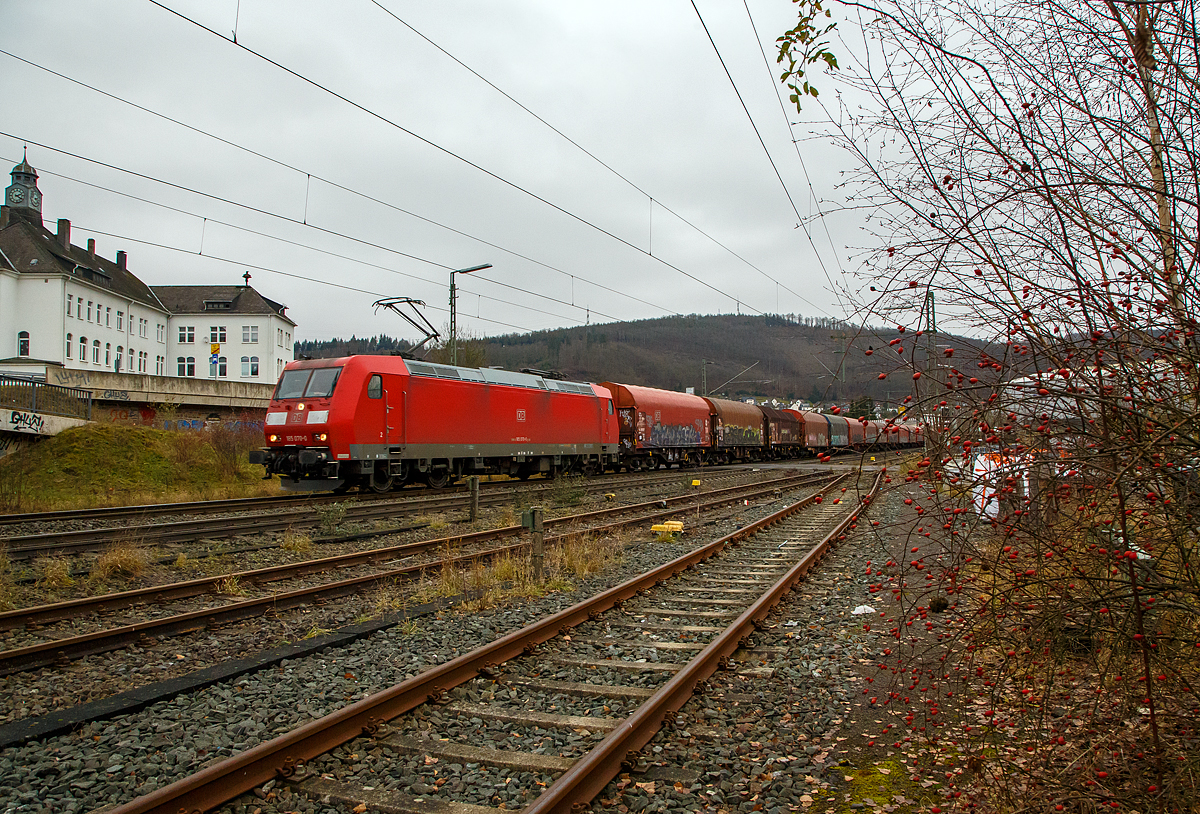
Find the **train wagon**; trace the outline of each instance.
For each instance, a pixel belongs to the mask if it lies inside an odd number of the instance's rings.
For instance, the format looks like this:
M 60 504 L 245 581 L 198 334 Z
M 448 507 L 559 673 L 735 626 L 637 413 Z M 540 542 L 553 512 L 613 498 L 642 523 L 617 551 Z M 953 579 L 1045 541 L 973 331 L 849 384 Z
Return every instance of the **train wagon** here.
M 803 443 L 810 454 L 822 453 L 830 447 L 829 433 L 829 424 L 825 415 L 816 412 L 788 410 L 800 419 L 804 437 Z
M 403 359 L 397 356 L 352 356 L 343 358 L 295 361 L 286 366 L 273 396 L 265 420 L 266 448 L 251 453 L 251 462 L 265 465 L 268 475 L 280 473 L 285 490 L 342 490 L 357 486 L 382 492 L 410 482 L 424 482 L 437 489 L 466 474 L 506 474 L 521 478 L 562 471 L 597 472 L 616 464 L 619 431 L 610 392 L 603 387 L 500 370 L 464 368 Z
M 849 441 L 849 446 L 854 449 L 859 450 L 865 449 L 867 443 L 865 423 L 854 418 L 846 418 Z
M 793 411 L 781 410 L 765 405 L 759 405 L 767 421 L 770 456 L 774 458 L 790 458 L 799 457 L 804 450 L 803 431 L 803 424 Z
M 688 466 L 702 463 L 711 444 L 711 418 L 709 403 L 699 396 L 654 388 L 604 381 L 600 386 L 611 392 L 616 405 L 620 442 L 619 464 L 632 471 L 675 464 Z
M 850 437 L 849 422 L 845 417 L 838 415 L 823 415 L 829 425 L 829 446 L 839 449 L 844 449 L 850 447 Z
M 737 460 L 757 460 L 764 456 L 767 448 L 765 438 L 766 417 L 758 406 L 730 400 L 710 397 L 703 397 L 710 407 L 712 419 L 711 431 L 712 437 L 712 448 L 709 454 L 709 460 L 722 463 Z

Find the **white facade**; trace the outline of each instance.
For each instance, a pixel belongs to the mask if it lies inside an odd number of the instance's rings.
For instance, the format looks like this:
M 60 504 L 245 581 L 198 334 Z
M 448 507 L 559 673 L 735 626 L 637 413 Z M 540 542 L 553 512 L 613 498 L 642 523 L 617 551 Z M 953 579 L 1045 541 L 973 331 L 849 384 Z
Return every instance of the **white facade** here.
M 176 314 L 169 321 L 166 356 L 169 364 L 165 375 L 187 377 L 224 379 L 264 383 L 274 383 L 287 363 L 293 360 L 292 323 L 277 316 L 265 314 L 249 314 L 215 310 L 201 314 Z M 211 361 L 213 345 L 219 345 L 216 364 Z
M 264 298 L 249 285 L 249 272 L 242 286 L 148 286 L 129 271 L 123 250 L 112 262 L 97 255 L 94 239 L 84 248 L 72 245 L 70 222 L 60 218 L 56 234 L 43 225 L 36 170 L 24 161 L 12 170 L 13 181 L 0 208 L 0 356 L 4 370 L 41 376 L 49 366 L 60 366 L 67 371 L 109 372 L 274 383 L 293 354 L 293 325 L 283 305 Z M 219 345 L 214 364 L 210 345 Z
M 43 358 L 59 361 L 68 369 L 102 369 L 115 372 L 143 373 L 165 376 L 166 350 L 165 333 L 171 316 L 164 310 L 151 308 L 140 302 L 117 296 L 112 292 L 77 280 L 64 280 L 64 289 L 59 304 L 61 321 L 60 344 L 57 354 Z

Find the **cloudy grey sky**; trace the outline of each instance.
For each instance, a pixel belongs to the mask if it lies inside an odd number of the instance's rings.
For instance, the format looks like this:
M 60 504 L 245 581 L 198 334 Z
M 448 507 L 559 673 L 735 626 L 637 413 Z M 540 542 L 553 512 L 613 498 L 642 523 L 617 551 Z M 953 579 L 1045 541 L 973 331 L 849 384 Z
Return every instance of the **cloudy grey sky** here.
M 407 296 L 426 300 L 428 318 L 440 328 L 447 320 L 448 270 L 492 262 L 494 269 L 459 279 L 461 325 L 482 335 L 584 324 L 636 319 L 679 313 L 782 312 L 842 316 L 830 287 L 850 265 L 844 243 L 857 240 L 853 224 L 837 219 L 797 226 L 836 198 L 840 152 L 809 135 L 821 111 L 785 114 L 779 99 L 772 43 L 795 19 L 786 0 L 727 2 L 676 0 L 417 2 L 407 0 L 1 0 L 0 87 L 5 102 L 0 151 L 8 170 L 28 143 L 29 161 L 39 170 L 47 224 L 68 217 L 77 245 L 94 236 L 104 257 L 126 249 L 131 269 L 150 284 L 237 284 L 247 269 L 257 290 L 288 305 L 302 339 L 382 333 L 416 338 L 407 324 L 370 306 L 380 296 Z M 766 146 L 765 152 L 722 65 L 723 59 Z

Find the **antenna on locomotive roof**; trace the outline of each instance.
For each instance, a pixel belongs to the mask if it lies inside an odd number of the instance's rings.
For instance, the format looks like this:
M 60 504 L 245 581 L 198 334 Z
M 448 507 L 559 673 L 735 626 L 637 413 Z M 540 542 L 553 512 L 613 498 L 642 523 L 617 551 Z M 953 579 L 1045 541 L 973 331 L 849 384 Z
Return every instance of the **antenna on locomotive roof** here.
M 381 307 L 392 311 L 425 335 L 425 339 L 408 350 L 399 352 L 403 358 L 416 359 L 416 353 L 427 343 L 440 337 L 439 333 L 416 306 L 426 306 L 423 301 L 405 297 L 395 297 L 377 300 L 373 304 L 373 308 L 377 311 Z M 407 305 L 412 309 L 412 315 L 401 309 Z

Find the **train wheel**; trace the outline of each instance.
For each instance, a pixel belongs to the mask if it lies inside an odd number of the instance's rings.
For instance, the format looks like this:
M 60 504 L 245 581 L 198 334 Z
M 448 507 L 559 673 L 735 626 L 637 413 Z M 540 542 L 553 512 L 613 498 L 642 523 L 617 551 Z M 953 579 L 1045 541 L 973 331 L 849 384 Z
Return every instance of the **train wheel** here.
M 369 482 L 369 486 L 371 490 L 377 493 L 385 493 L 391 490 L 394 484 L 394 480 L 387 470 L 387 463 L 380 466 L 378 464 L 370 476 Z
M 595 461 L 590 461 L 585 463 L 582 469 L 582 474 L 589 477 L 593 477 L 600 474 L 601 468 L 599 464 Z
M 449 471 L 445 469 L 431 470 L 426 477 L 426 482 L 429 487 L 433 489 L 441 489 L 449 485 L 451 478 Z

